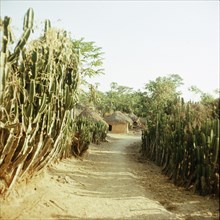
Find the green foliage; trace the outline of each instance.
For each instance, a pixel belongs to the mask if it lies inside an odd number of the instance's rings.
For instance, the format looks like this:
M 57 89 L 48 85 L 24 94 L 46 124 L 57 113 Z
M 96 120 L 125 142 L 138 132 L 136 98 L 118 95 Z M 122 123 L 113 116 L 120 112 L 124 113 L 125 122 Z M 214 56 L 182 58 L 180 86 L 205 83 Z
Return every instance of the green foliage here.
M 121 86 L 116 83 L 113 82 L 111 85 L 111 90 L 105 93 L 101 92 L 96 89 L 96 97 L 98 101 L 98 102 L 95 103 L 96 108 L 103 113 L 103 114 L 108 112 L 109 113 L 115 111 L 120 111 L 129 113 L 133 111 L 135 104 L 137 107 L 137 102 L 139 95 L 138 97 L 139 94 L 134 92 L 132 88 L 124 86 Z
M 147 101 L 146 105 L 150 107 L 148 111 L 157 110 L 161 110 L 169 104 L 169 102 L 172 102 L 175 98 L 177 96 L 181 93 L 177 92 L 177 88 L 182 84 L 182 79 L 177 75 L 171 75 L 167 77 L 157 77 L 155 81 L 151 81 L 145 85 L 146 95 L 146 101 Z
M 93 41 L 91 42 L 86 42 L 85 43 L 84 38 L 82 38 L 78 40 L 73 40 L 73 47 L 79 49 L 81 57 L 81 75 L 85 77 L 85 76 L 89 76 L 90 77 L 99 74 L 103 74 L 104 72 L 102 71 L 105 71 L 101 68 L 103 64 L 103 59 L 102 55 L 104 54 L 101 47 L 97 47 Z
M 157 110 L 161 110 L 168 107 L 166 106 L 180 93 L 176 91 L 179 86 L 182 85 L 182 78 L 178 75 L 173 74 L 167 77 L 159 77 L 154 81 L 150 81 L 145 87 L 145 92 L 139 91 L 135 91 L 129 87 L 119 85 L 115 82 L 112 82 L 110 91 L 104 93 L 97 90 L 99 89 L 95 87 L 96 98 L 100 101 L 95 103 L 96 108 L 104 114 L 106 112 L 110 113 L 116 111 L 120 111 L 128 113 L 134 112 L 133 113 L 140 117 L 149 115 L 151 117 L 153 112 Z M 90 98 L 91 92 L 84 95 L 84 99 L 87 95 Z
M 192 86 L 189 88 L 189 92 L 190 90 L 191 92 L 200 96 L 200 102 L 204 104 L 210 103 L 214 101 L 215 98 L 210 94 L 208 93 L 206 93 L 202 91 L 197 87 L 196 86 Z

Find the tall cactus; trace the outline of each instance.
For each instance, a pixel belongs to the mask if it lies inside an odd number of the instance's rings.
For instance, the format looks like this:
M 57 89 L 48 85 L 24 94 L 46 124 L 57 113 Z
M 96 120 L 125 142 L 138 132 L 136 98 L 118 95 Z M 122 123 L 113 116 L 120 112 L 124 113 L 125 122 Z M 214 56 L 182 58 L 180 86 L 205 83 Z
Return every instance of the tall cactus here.
M 8 57 L 8 61 L 11 62 L 13 62 L 19 55 L 21 51 L 27 42 L 33 28 L 34 16 L 34 12 L 32 8 L 29 8 L 24 18 L 24 22 L 23 27 L 24 32 L 23 33 L 14 50 L 13 54 L 12 54 Z
M 202 117 L 198 109 L 205 107 L 189 103 L 185 104 L 183 100 L 174 101 L 170 114 L 162 113 L 155 123 L 149 124 L 148 129 L 142 132 L 142 146 L 143 154 L 147 156 L 158 164 L 163 166 L 163 172 L 171 178 L 175 184 L 184 186 L 189 189 L 192 185 L 194 190 L 202 195 L 205 195 L 211 193 L 218 193 L 219 189 L 218 181 L 219 171 L 219 120 L 206 115 L 207 110 Z M 159 143 L 156 146 L 155 143 Z
M 2 47 L 0 57 L 0 97 L 5 87 L 7 74 L 8 70 L 7 64 L 8 46 L 9 43 L 12 42 L 12 35 L 10 27 L 11 20 L 12 19 L 6 16 L 3 21 L 2 24 L 3 28 L 2 43 Z M 1 99 L 2 101 L 2 98 Z
M 5 187 L 8 193 L 18 179 L 26 176 L 28 173 L 39 170 L 49 163 L 60 158 L 71 154 L 71 144 L 74 133 L 74 119 L 71 114 L 77 101 L 77 92 L 79 81 L 79 60 L 78 51 L 74 48 L 71 40 L 64 31 L 59 31 L 52 28 L 49 19 L 45 23 L 45 29 L 43 37 L 28 44 L 27 42 L 33 27 L 34 12 L 30 8 L 25 15 L 23 29 L 24 31 L 12 54 L 8 53 L 7 46 L 10 40 L 10 18 L 5 17 L 4 24 L 4 32 L 3 41 L 4 45 L 1 53 L 1 83 L 2 87 L 0 117 L 1 126 L 0 129 L 0 177 L 5 180 Z

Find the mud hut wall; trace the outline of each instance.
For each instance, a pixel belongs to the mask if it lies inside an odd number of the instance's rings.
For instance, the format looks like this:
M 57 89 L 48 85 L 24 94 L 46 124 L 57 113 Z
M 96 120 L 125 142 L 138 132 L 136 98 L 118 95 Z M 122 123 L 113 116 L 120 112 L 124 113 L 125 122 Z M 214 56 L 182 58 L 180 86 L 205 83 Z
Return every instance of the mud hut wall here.
M 128 133 L 129 132 L 128 128 L 128 124 L 126 123 L 119 123 L 115 124 L 116 123 L 112 124 L 111 123 L 112 128 L 111 132 L 114 133 Z

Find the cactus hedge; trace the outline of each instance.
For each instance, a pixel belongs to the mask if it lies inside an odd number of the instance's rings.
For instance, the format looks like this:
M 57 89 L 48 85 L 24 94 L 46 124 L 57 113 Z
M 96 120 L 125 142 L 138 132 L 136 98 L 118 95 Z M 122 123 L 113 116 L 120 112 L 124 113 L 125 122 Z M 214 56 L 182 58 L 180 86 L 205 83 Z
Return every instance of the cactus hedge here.
M 105 123 L 104 123 L 101 121 L 94 121 L 93 119 L 86 117 L 78 117 L 76 120 L 76 130 L 75 137 L 76 137 L 78 141 L 72 144 L 72 151 L 74 155 L 78 156 L 82 156 L 84 153 L 88 148 L 90 143 L 100 144 L 101 141 L 105 141 L 106 139 L 108 128 Z
M 2 43 L 0 61 L 0 193 L 10 192 L 10 190 L 18 180 L 33 174 L 52 162 L 70 156 L 75 145 L 80 143 L 77 137 L 79 128 L 75 116 L 75 107 L 78 100 L 78 89 L 80 81 L 80 72 L 81 66 L 79 49 L 75 47 L 73 42 L 65 31 L 52 28 L 49 20 L 45 20 L 45 27 L 43 35 L 39 39 L 28 42 L 29 37 L 33 29 L 34 15 L 33 9 L 29 9 L 24 18 L 23 33 L 12 53 L 9 49 L 9 44 L 13 41 L 10 27 L 11 19 L 6 16 L 2 22 Z M 82 145 L 87 142 L 86 137 L 80 140 Z M 80 152 L 73 152 L 77 154 Z
M 154 124 L 148 125 L 148 128 L 142 132 L 142 151 L 143 155 L 149 158 L 162 167 L 163 173 L 169 176 L 170 179 L 173 180 L 174 184 L 186 187 L 187 189 L 192 188 L 201 195 L 212 194 L 219 194 L 219 121 L 218 117 L 211 117 L 206 113 L 211 109 L 204 109 L 205 107 L 198 104 L 188 103 L 184 103 L 183 99 L 176 99 L 170 107 L 169 112 L 162 112 L 158 113 Z

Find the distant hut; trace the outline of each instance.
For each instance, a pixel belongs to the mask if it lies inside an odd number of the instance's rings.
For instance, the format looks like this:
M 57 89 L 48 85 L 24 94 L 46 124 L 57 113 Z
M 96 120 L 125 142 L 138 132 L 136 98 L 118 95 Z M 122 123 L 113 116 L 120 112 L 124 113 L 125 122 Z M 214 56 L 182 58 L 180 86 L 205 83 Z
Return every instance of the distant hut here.
M 75 108 L 73 113 L 74 117 L 75 118 L 79 116 L 83 111 L 85 108 L 86 107 L 78 103 L 76 104 L 76 108 Z
M 140 117 L 140 126 L 143 130 L 144 129 L 147 127 L 147 120 L 146 119 L 142 117 L 141 119 Z
M 86 118 L 88 118 L 95 122 L 101 122 L 107 126 L 108 126 L 108 125 L 104 119 L 96 112 L 91 108 L 87 108 L 83 110 L 79 115 L 79 117 Z
M 109 131 L 111 131 L 113 133 L 128 133 L 129 131 L 129 127 L 132 126 L 133 122 L 130 118 L 121 112 L 120 111 L 116 111 L 111 115 L 104 118 L 104 120 L 108 123 L 109 127 Z
M 131 118 L 133 122 L 133 128 L 135 128 L 139 126 L 140 124 L 140 118 L 133 113 L 128 114 L 126 115 Z

